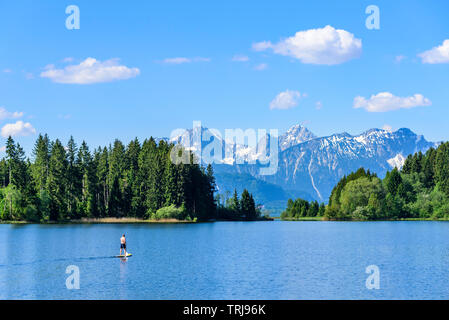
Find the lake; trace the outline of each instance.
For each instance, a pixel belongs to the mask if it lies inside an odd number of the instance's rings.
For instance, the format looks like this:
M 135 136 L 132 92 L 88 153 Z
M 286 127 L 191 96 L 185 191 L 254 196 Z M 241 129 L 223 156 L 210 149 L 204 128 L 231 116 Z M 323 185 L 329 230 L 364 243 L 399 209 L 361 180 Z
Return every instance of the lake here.
M 421 221 L 399 222 L 275 222 L 224 222 L 193 224 L 160 224 L 46 225 L 0 225 L 0 299 L 449 299 L 449 223 Z M 366 268 L 369 264 L 379 267 L 380 288 L 368 290 L 365 284 L 367 277 Z M 66 268 L 71 265 L 78 267 L 80 290 L 66 288 Z M 126 260 L 112 257 L 119 253 L 119 237 L 126 232 L 129 251 L 134 255 Z

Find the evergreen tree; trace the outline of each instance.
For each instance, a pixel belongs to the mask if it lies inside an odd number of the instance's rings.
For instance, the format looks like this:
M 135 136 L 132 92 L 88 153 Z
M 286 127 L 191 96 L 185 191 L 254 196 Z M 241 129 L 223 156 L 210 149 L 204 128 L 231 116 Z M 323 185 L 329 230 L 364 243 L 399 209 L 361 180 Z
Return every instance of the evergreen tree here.
M 240 202 L 237 191 L 235 188 L 233 196 L 230 200 L 230 206 L 229 204 L 230 209 L 236 212 L 241 212 Z
M 77 147 L 75 142 L 73 136 L 71 136 L 67 145 L 67 186 L 66 190 L 67 194 L 66 196 L 67 200 L 67 213 L 69 217 L 77 217 L 77 204 L 81 195 L 80 192 L 81 188 L 80 181 L 81 176 L 76 161 L 77 151 Z
M 98 183 L 98 208 L 99 216 L 106 216 L 109 202 L 109 193 L 110 195 L 108 175 L 109 169 L 108 155 L 108 151 L 105 146 L 101 151 L 98 152 L 99 156 L 97 168 L 96 172 L 96 176 Z
M 400 174 L 397 168 L 394 168 L 392 171 L 387 173 L 386 178 L 386 185 L 388 192 L 392 194 L 392 195 L 396 195 L 399 187 L 402 182 L 402 179 Z
M 56 140 L 52 145 L 49 163 L 49 172 L 47 182 L 47 188 L 51 200 L 50 203 L 50 212 L 49 219 L 54 221 L 60 219 L 66 219 L 66 208 L 67 208 L 65 196 L 66 195 L 67 179 L 66 172 L 67 174 L 67 162 L 66 152 L 63 146 L 59 140 Z
M 153 138 L 144 141 L 142 147 L 136 138 L 125 147 L 119 140 L 115 140 L 113 146 L 95 149 L 92 154 L 85 141 L 78 147 L 72 136 L 65 149 L 59 139 L 51 143 L 48 136 L 39 135 L 33 150 L 34 162 L 30 163 L 20 145 L 15 143 L 11 137 L 7 140 L 6 157 L 0 161 L 0 180 L 1 184 L 0 195 L 0 219 L 55 221 L 59 220 L 113 216 L 118 217 L 130 216 L 142 218 L 148 213 L 171 218 L 184 219 L 188 216 L 192 219 L 207 220 L 217 217 L 215 197 L 215 180 L 211 165 L 206 169 L 200 166 L 194 158 L 193 154 L 186 152 L 191 163 L 171 163 L 170 155 L 173 145 L 161 141 L 158 146 Z M 250 195 L 250 211 L 255 206 Z
M 34 163 L 32 166 L 32 173 L 36 186 L 38 193 L 46 188 L 49 171 L 50 149 L 50 142 L 48 136 L 46 135 L 43 136 L 40 134 L 35 144 L 33 151 L 34 159 Z

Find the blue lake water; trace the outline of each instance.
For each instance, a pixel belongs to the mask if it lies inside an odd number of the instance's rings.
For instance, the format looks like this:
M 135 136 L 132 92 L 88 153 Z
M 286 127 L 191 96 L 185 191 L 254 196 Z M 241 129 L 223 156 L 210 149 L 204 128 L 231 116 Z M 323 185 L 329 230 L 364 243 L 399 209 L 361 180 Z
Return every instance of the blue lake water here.
M 69 225 L 0 225 L 0 299 L 449 299 L 449 223 L 443 222 L 276 222 L 224 222 L 199 224 Z M 78 266 L 80 273 L 80 290 L 69 290 L 66 286 L 66 268 L 70 265 Z M 377 265 L 380 272 L 380 289 L 367 289 L 365 283 L 368 276 L 365 270 L 368 265 Z M 134 255 L 126 260 L 111 257 L 119 253 L 119 237 L 126 232 L 129 250 Z

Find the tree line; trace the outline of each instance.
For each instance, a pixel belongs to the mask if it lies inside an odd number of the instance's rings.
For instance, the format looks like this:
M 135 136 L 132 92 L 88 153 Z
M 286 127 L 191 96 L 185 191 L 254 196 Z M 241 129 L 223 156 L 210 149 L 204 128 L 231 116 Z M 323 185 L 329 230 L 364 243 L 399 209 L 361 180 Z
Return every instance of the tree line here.
M 214 194 L 216 187 L 211 165 L 206 168 L 195 163 L 193 155 L 189 154 L 190 164 L 176 164 L 171 161 L 170 154 L 174 146 L 162 140 L 158 143 L 153 138 L 147 139 L 142 143 L 136 138 L 126 146 L 118 139 L 111 145 L 91 151 L 84 140 L 78 148 L 72 136 L 65 147 L 60 140 L 51 141 L 47 135 L 39 135 L 33 150 L 33 160 L 27 159 L 23 148 L 9 136 L 6 145 L 6 155 L 0 162 L 0 220 L 57 221 L 65 221 L 86 218 L 119 217 L 131 217 L 161 219 L 166 218 L 206 220 L 216 218 L 217 210 Z
M 324 218 L 332 220 L 386 220 L 409 219 L 449 219 L 449 141 L 435 148 L 431 148 L 424 154 L 420 152 L 408 156 L 400 170 L 396 168 L 386 174 L 385 178 L 381 179 L 369 171 L 362 168 L 342 178 L 332 190 L 328 204 L 324 211 Z M 289 208 L 293 208 L 293 201 L 289 201 L 286 215 L 288 216 Z M 299 199 L 294 202 L 300 204 L 305 207 L 304 200 Z
M 218 206 L 217 215 L 218 219 L 225 220 L 246 220 L 251 221 L 263 219 L 267 219 L 269 217 L 262 217 L 261 209 L 261 205 L 256 205 L 253 195 L 246 189 L 244 189 L 239 199 L 239 197 L 236 188 L 232 197 L 226 199 L 221 195 L 217 194 L 216 199 Z
M 318 201 L 312 201 L 310 202 L 301 198 L 297 198 L 296 200 L 289 199 L 287 203 L 287 207 L 285 211 L 281 213 L 281 219 L 286 220 L 298 220 L 302 218 L 311 217 L 320 217 L 324 216 L 325 208 L 324 203 L 319 204 Z

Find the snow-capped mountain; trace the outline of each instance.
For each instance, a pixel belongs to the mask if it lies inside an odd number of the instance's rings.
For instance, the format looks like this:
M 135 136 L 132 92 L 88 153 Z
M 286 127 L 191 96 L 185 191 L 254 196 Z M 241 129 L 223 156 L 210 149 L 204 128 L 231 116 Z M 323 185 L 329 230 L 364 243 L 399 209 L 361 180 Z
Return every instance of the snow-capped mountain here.
M 333 187 L 343 176 L 362 167 L 368 169 L 382 177 L 390 170 L 396 166 L 401 166 L 408 155 L 419 151 L 425 151 L 436 144 L 425 140 L 423 136 L 417 135 L 408 129 L 403 128 L 393 132 L 377 129 L 372 129 L 359 135 L 353 136 L 346 133 L 332 135 L 327 137 L 317 138 L 298 144 L 280 152 L 278 172 L 274 176 L 259 177 L 267 181 L 281 186 L 288 190 L 302 190 L 308 192 L 315 198 L 323 201 L 327 200 Z
M 306 141 L 316 138 L 316 136 L 304 126 L 298 124 L 298 125 L 293 126 L 283 135 L 279 137 L 279 147 L 281 151 L 285 150 L 291 147 Z
M 265 134 L 258 136 L 258 132 L 254 131 L 254 135 L 248 139 L 248 132 L 236 130 L 230 133 L 231 137 L 227 136 L 217 130 L 203 127 L 194 127 L 193 129 L 183 130 L 169 139 L 168 141 L 175 144 L 181 144 L 185 149 L 194 152 L 200 158 L 203 163 L 223 164 L 232 165 L 237 163 L 241 164 L 243 163 L 254 164 L 264 156 L 265 147 L 269 142 L 270 138 L 269 134 Z
M 217 180 L 217 184 L 221 192 L 228 191 L 232 192 L 234 188 L 240 189 L 244 187 L 255 190 L 275 188 L 279 196 L 279 187 L 283 189 L 286 197 L 301 195 L 308 198 L 326 202 L 333 187 L 344 176 L 362 167 L 372 171 L 383 177 L 387 171 L 395 167 L 401 167 L 408 155 L 420 151 L 424 152 L 431 147 L 436 147 L 436 143 L 426 141 L 423 136 L 415 134 L 411 130 L 403 128 L 393 132 L 380 129 L 371 129 L 359 135 L 351 135 L 347 133 L 334 134 L 326 137 L 317 137 L 306 128 L 300 125 L 292 126 L 285 134 L 279 136 L 278 153 L 278 169 L 274 175 L 260 175 L 260 168 L 265 166 L 258 162 L 264 155 L 263 148 L 257 147 L 248 147 L 244 142 L 226 141 L 219 133 L 207 128 L 195 128 L 169 140 L 175 143 L 179 143 L 191 150 L 198 153 L 213 142 L 220 146 L 222 152 L 220 161 L 214 161 Z M 270 192 L 264 192 L 264 199 L 256 199 L 261 203 L 270 202 L 269 196 Z M 242 177 L 251 177 L 246 187 L 241 183 Z M 271 137 L 267 134 L 262 137 L 258 137 L 259 141 L 270 141 Z M 233 185 L 232 175 L 239 182 Z M 207 164 L 207 158 L 203 157 L 202 161 Z

